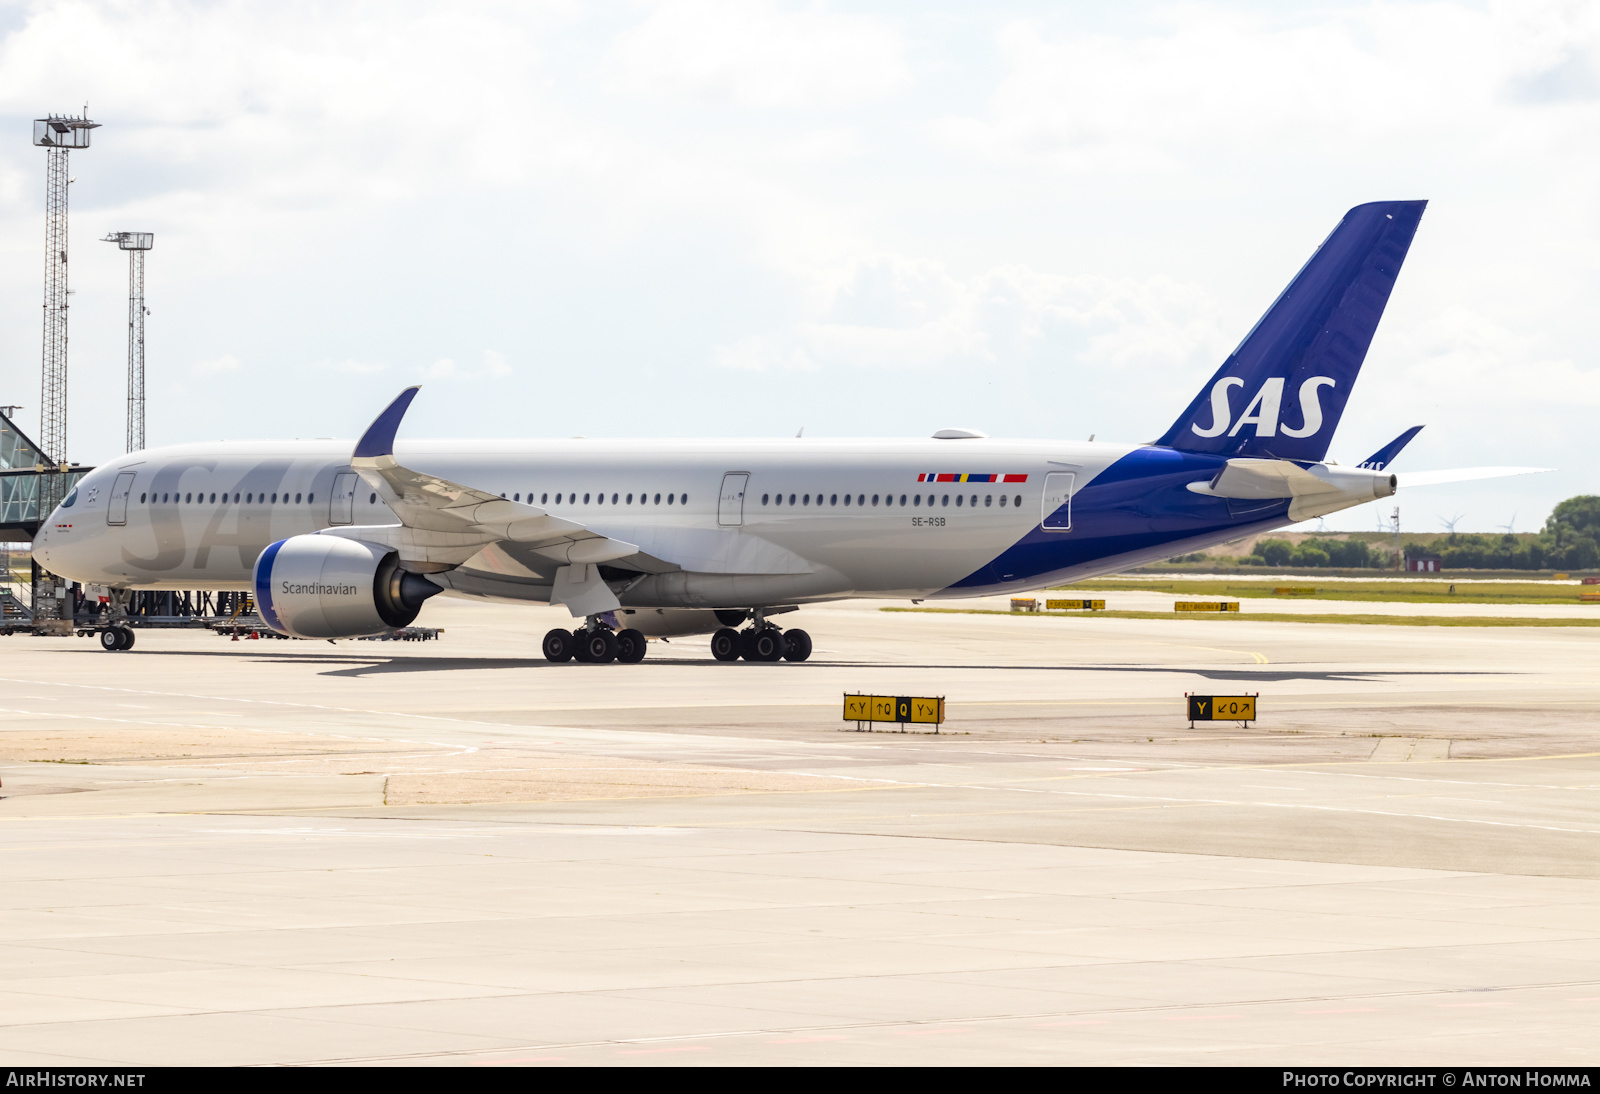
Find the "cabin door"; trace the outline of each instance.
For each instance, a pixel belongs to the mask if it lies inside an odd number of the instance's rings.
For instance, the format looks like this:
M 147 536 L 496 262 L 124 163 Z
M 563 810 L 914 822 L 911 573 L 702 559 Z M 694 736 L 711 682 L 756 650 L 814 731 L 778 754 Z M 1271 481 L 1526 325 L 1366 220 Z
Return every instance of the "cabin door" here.
M 718 524 L 724 527 L 736 527 L 742 525 L 745 494 L 750 474 L 731 472 L 724 475 L 718 505 Z

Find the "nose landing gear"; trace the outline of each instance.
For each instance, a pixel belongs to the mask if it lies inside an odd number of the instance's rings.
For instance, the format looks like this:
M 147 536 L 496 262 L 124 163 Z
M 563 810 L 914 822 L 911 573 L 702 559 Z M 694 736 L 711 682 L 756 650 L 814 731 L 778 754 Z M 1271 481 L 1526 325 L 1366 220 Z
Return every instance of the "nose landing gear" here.
M 133 648 L 135 641 L 135 633 L 131 628 L 123 626 L 113 626 L 105 628 L 99 632 L 99 640 L 102 648 L 108 652 L 124 651 Z

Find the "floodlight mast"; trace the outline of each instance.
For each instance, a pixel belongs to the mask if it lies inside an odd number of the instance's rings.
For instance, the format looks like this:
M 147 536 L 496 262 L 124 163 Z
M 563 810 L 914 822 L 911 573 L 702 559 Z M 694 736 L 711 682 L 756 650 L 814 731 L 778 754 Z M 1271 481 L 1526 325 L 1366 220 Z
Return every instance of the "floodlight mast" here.
M 40 477 L 39 510 L 41 520 L 61 501 L 62 477 L 58 472 L 67 461 L 68 295 L 68 156 L 71 149 L 88 149 L 92 129 L 99 126 L 87 118 L 86 111 L 83 116 L 51 115 L 34 121 L 33 144 L 47 149 L 46 226 L 46 254 L 40 419 L 38 445 L 50 465 Z
M 149 314 L 145 305 L 144 262 L 145 253 L 153 248 L 153 232 L 113 232 L 102 239 L 108 242 L 116 242 L 121 250 L 129 252 L 129 299 L 126 451 L 130 453 L 142 450 L 145 446 L 145 317 Z

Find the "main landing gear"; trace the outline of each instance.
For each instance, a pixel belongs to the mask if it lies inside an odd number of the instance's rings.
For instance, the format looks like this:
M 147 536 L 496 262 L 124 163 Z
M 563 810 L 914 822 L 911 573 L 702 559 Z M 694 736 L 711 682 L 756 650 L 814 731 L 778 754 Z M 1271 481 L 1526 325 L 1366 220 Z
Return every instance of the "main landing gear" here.
M 547 660 L 558 663 L 574 660 L 581 662 L 602 664 L 611 662 L 636 663 L 644 659 L 646 652 L 646 639 L 643 633 L 633 628 L 614 630 L 612 625 L 600 616 L 590 616 L 583 627 L 569 632 L 560 628 L 549 631 L 543 639 L 542 650 Z
M 771 663 L 786 659 L 792 662 L 803 662 L 809 658 L 813 647 L 811 637 L 803 630 L 794 628 L 784 631 L 764 619 L 760 610 L 754 613 L 754 625 L 741 632 L 730 626 L 724 627 L 714 633 L 711 640 L 711 652 L 716 660 L 730 662 L 742 658 L 747 661 Z

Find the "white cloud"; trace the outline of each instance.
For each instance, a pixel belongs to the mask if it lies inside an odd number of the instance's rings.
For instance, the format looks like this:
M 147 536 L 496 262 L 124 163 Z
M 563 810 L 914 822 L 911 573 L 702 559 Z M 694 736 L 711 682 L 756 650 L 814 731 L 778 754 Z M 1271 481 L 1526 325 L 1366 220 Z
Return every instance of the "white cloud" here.
M 1543 143 L 1550 135 L 1527 131 L 1524 108 L 1531 100 L 1596 99 L 1600 84 L 1590 78 L 1600 54 L 1600 10 L 1591 5 L 1504 3 L 1486 9 L 1452 3 L 1418 3 L 1328 9 L 1303 20 L 1285 19 L 1278 9 L 1243 11 L 1209 3 L 1163 9 L 1156 34 L 1060 33 L 1023 20 L 1000 30 L 996 41 L 1010 68 L 981 117 L 953 113 L 931 126 L 933 132 L 963 151 L 1014 162 L 1046 163 L 1071 172 L 1181 171 L 1200 158 L 1238 149 L 1247 158 L 1334 158 L 1393 141 L 1464 144 L 1469 155 L 1497 141 Z
M 897 27 L 876 17 L 836 12 L 816 3 L 804 8 L 786 8 L 768 0 L 664 0 L 641 23 L 621 35 L 606 57 L 606 68 L 616 88 L 632 95 L 654 97 L 663 95 L 724 102 L 746 108 L 834 108 L 879 98 L 906 86 L 910 76 Z
M 341 361 L 331 362 L 325 362 L 318 368 L 343 373 L 359 375 L 373 375 L 384 371 L 389 368 L 388 364 L 346 359 Z
M 503 378 L 514 374 L 506 355 L 490 349 L 483 352 L 483 364 L 477 368 L 461 366 L 452 358 L 440 358 L 428 365 L 419 367 L 415 371 L 418 376 L 426 380 L 472 380 L 490 378 Z
M 760 370 L 777 368 L 917 370 L 942 377 L 967 368 L 1020 379 L 1032 368 L 1075 372 L 1081 379 L 1128 372 L 1148 384 L 1178 375 L 1185 369 L 1215 367 L 1229 346 L 1218 325 L 1216 301 L 1202 290 L 1164 277 L 1118 279 L 1048 275 L 1020 265 L 999 267 L 969 278 L 957 278 L 940 264 L 897 256 L 879 256 L 858 262 L 835 285 L 830 303 L 813 320 L 796 324 L 783 341 L 754 335 L 716 353 L 724 367 Z
M 232 355 L 225 355 L 209 360 L 200 362 L 193 366 L 192 371 L 196 376 L 237 372 L 241 367 L 241 362 Z

